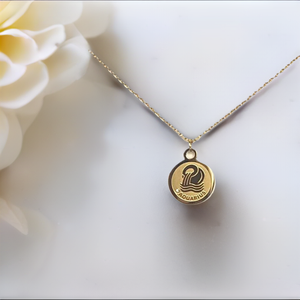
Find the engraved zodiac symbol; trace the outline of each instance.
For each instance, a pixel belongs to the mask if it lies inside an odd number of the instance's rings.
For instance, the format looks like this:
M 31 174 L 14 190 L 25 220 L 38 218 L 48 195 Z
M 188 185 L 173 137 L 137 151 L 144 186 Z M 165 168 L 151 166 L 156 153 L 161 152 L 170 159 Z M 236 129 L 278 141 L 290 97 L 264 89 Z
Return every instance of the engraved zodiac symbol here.
M 190 192 L 200 193 L 204 188 L 204 181 L 203 183 L 204 177 L 204 173 L 201 169 L 194 165 L 189 165 L 184 168 L 184 169 L 182 173 L 182 177 L 183 177 L 181 184 L 181 191 L 183 192 L 187 192 L 192 191 Z

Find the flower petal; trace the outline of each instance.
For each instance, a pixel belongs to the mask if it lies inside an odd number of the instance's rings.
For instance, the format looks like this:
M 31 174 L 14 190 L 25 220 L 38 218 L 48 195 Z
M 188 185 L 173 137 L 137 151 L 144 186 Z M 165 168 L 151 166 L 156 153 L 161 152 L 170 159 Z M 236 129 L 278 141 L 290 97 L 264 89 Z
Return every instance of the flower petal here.
M 26 30 L 22 31 L 17 29 L 9 29 L 4 31 L 0 33 L 0 50 L 8 56 L 15 63 L 26 65 L 33 63 L 40 60 L 44 60 L 52 54 L 65 39 L 65 31 L 63 25 L 54 25 L 52 26 L 40 31 L 32 31 Z
M 7 140 L 0 156 L 0 170 L 3 169 L 11 164 L 18 156 L 21 150 L 23 137 L 22 135 L 22 131 L 18 120 L 13 111 L 4 110 L 7 118 L 9 131 L 8 129 L 8 135 Z
M 46 65 L 41 62 L 36 62 L 36 63 L 29 65 L 24 75 L 18 80 L 12 84 L 5 86 L 0 88 L 0 106 L 15 109 L 25 105 L 28 103 L 44 90 L 44 89 L 48 83 L 49 79 Z
M 41 108 L 43 103 L 44 94 L 42 93 L 41 93 L 26 105 L 22 107 L 15 110 L 14 111 L 16 115 L 18 118 L 22 131 L 23 135 L 35 119 Z
M 7 118 L 4 112 L 0 108 L 0 157 L 1 159 L 1 154 L 3 150 L 8 138 L 9 126 Z
M 77 36 L 68 40 L 50 57 L 46 60 L 44 62 L 47 66 L 49 74 L 49 83 L 45 91 L 46 95 L 47 94 L 53 93 L 69 85 L 76 80 L 82 77 L 85 73 L 90 59 L 90 55 L 88 51 L 88 45 L 85 39 L 81 36 Z
M 15 29 L 16 28 L 31 30 L 40 30 L 55 24 L 61 24 L 63 25 L 72 23 L 77 20 L 80 16 L 82 12 L 82 3 L 78 1 L 68 2 L 70 1 L 38 1 L 32 3 L 27 11 L 14 25 Z
M 26 218 L 21 209 L 9 202 L 4 200 L 5 199 L 0 198 L 0 217 L 11 225 L 17 229 L 22 233 L 26 235 L 28 234 L 28 227 Z
M 112 9 L 111 3 L 106 2 L 90 1 L 84 2 L 83 3 L 83 9 L 82 14 L 78 20 L 74 23 L 83 36 L 87 38 L 95 37 L 101 34 L 106 30 L 109 20 L 111 13 L 111 7 Z
M 55 52 L 60 44 L 64 41 L 66 36 L 65 33 L 64 26 L 62 25 L 54 25 L 52 26 L 40 31 L 34 31 L 24 30 L 24 31 L 28 36 L 32 37 L 37 45 L 38 49 L 38 54 L 36 60 L 36 61 L 41 60 L 43 60 L 47 58 Z
M 2 1 L 4 2 L 0 2 L 0 28 L 4 28 L 9 26 L 13 24 L 16 21 L 25 13 L 32 1 Z
M 31 63 L 36 60 L 36 55 L 38 48 L 33 38 L 32 38 L 25 33 L 20 30 L 16 29 L 8 29 L 0 33 L 0 51 L 7 55 L 13 63 L 21 64 L 26 65 Z
M 3 86 L 8 85 L 14 82 L 24 75 L 24 74 L 26 70 L 26 66 L 21 65 L 12 63 L 12 62 L 4 53 L 0 52 L 0 87 Z

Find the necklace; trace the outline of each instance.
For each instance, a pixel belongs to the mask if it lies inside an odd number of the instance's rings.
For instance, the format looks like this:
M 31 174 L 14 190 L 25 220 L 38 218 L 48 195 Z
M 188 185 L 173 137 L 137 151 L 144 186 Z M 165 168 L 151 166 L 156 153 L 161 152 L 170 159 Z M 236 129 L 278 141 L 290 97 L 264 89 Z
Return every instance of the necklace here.
M 197 160 L 197 154 L 196 150 L 192 148 L 192 144 L 200 140 L 201 137 L 210 132 L 253 98 L 258 93 L 288 68 L 292 64 L 298 59 L 300 58 L 300 54 L 296 57 L 282 69 L 255 91 L 245 100 L 238 105 L 223 117 L 198 136 L 194 138 L 188 138 L 185 136 L 177 129 L 165 119 L 141 97 L 134 91 L 114 72 L 90 50 L 87 51 L 121 84 L 143 104 L 158 118 L 170 128 L 183 140 L 188 143 L 189 147 L 184 151 L 184 160 L 177 164 L 170 173 L 168 180 L 169 187 L 172 194 L 176 199 L 185 204 L 193 205 L 202 203 L 209 199 L 213 193 L 216 185 L 214 174 L 210 168 Z

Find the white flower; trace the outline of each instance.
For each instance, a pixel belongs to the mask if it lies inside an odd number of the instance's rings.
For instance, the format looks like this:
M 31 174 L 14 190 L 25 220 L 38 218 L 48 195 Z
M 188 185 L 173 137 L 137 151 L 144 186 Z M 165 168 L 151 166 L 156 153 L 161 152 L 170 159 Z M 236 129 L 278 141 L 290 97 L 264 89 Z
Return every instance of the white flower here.
M 2 1 L 0 5 L 0 170 L 10 165 L 17 157 L 21 151 L 23 136 L 25 132 L 37 115 L 42 105 L 44 96 L 62 89 L 83 76 L 87 68 L 90 56 L 87 50 L 88 44 L 84 37 L 94 37 L 105 31 L 109 14 L 109 7 L 108 3 L 90 2 L 85 3 L 79 2 L 50 2 L 14 1 L 8 2 Z M 0 198 L 0 217 L 25 234 L 27 233 L 27 223 L 21 209 L 4 199 Z

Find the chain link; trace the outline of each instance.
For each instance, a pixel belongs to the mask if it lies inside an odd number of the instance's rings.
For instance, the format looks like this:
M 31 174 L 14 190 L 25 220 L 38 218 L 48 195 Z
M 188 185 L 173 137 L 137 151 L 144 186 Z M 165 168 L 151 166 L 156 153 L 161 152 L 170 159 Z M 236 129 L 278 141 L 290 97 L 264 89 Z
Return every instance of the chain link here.
M 211 126 L 201 134 L 196 137 L 192 139 L 186 137 L 177 129 L 165 119 L 148 104 L 143 98 L 139 96 L 139 94 L 134 91 L 116 74 L 97 56 L 90 50 L 88 50 L 91 55 L 116 79 L 131 93 L 151 111 L 157 117 L 175 132 L 177 133 L 179 137 L 183 139 L 185 142 L 189 143 L 189 148 L 191 148 L 192 144 L 197 141 L 203 136 L 212 130 L 217 126 L 224 121 L 239 109 L 243 106 L 259 92 L 264 88 L 282 73 L 292 64 L 298 59 L 300 58 L 300 54 L 295 58 L 282 69 L 273 77 L 272 77 L 260 87 L 255 91 L 245 100 L 238 105 L 227 114 L 218 121 Z

